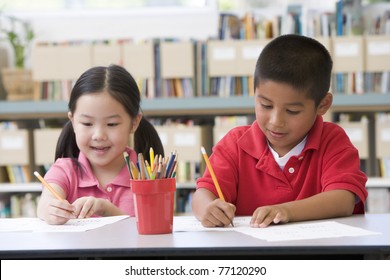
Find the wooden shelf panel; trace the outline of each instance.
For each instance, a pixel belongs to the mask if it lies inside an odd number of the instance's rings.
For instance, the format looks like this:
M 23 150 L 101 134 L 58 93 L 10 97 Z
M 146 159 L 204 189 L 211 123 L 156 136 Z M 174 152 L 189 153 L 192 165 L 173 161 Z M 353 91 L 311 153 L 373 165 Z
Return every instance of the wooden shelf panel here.
M 141 105 L 144 115 L 152 117 L 157 117 L 193 116 L 206 116 L 254 114 L 254 97 L 231 97 L 227 98 L 215 97 L 199 97 L 197 98 L 165 98 L 149 100 L 143 100 Z M 67 118 L 67 101 L 0 101 L 0 120 L 35 119 L 40 119 Z M 390 94 L 379 94 L 347 95 L 335 94 L 332 109 L 334 111 L 390 111 Z

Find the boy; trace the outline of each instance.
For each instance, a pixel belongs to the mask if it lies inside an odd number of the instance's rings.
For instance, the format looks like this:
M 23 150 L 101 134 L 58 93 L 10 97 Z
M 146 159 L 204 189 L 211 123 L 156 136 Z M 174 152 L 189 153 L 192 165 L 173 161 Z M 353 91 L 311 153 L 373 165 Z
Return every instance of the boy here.
M 280 36 L 271 41 L 262 51 L 257 62 L 254 76 L 256 121 L 252 125 L 238 127 L 230 131 L 213 149 L 210 161 L 223 192 L 226 202 L 219 199 L 208 169 L 197 181 L 197 189 L 194 195 L 192 208 L 195 215 L 205 227 L 225 226 L 230 224 L 234 216 L 251 215 L 251 227 L 265 227 L 271 224 L 346 216 L 356 213 L 364 213 L 364 205 L 367 195 L 365 187 L 367 177 L 360 169 L 360 162 L 357 149 L 353 146 L 343 129 L 333 123 L 323 122 L 322 117 L 332 105 L 332 96 L 329 92 L 332 66 L 332 60 L 329 53 L 323 45 L 311 38 L 293 34 Z

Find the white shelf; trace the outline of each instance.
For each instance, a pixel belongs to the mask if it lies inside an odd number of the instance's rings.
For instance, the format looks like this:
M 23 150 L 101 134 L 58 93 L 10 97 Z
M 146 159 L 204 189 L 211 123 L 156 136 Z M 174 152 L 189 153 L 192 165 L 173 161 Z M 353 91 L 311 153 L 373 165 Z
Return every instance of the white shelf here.
M 4 193 L 25 192 L 41 192 L 42 188 L 41 183 L 0 183 L 0 193 Z M 366 187 L 369 188 L 390 188 L 390 178 L 370 177 L 367 182 Z M 188 182 L 184 183 L 177 183 L 177 189 L 195 189 L 197 183 L 193 182 Z
M 165 116 L 215 116 L 227 114 L 229 115 L 242 114 L 254 114 L 254 97 L 242 96 L 228 97 L 230 98 L 212 97 L 174 98 L 161 98 L 149 100 L 142 100 L 141 106 L 145 115 L 151 117 L 156 116 L 160 117 Z M 0 101 L 0 120 L 31 119 L 41 119 L 59 118 L 66 119 L 68 110 L 66 101 Z M 334 95 L 334 101 L 332 107 L 332 111 L 368 111 L 375 112 L 383 110 L 388 111 L 390 104 L 390 94 L 375 94 L 374 93 L 361 95 L 346 95 L 338 94 Z
M 28 192 L 40 192 L 42 191 L 42 187 L 41 183 L 0 183 L 0 193 L 12 193 L 23 192 L 21 193 Z M 194 182 L 190 182 L 186 183 L 177 183 L 177 189 L 195 189 L 196 183 Z
M 24 192 L 40 192 L 42 191 L 42 187 L 41 183 L 1 183 L 0 186 L 0 193 L 9 193 Z
M 366 186 L 368 188 L 390 188 L 390 178 L 373 177 L 369 177 Z

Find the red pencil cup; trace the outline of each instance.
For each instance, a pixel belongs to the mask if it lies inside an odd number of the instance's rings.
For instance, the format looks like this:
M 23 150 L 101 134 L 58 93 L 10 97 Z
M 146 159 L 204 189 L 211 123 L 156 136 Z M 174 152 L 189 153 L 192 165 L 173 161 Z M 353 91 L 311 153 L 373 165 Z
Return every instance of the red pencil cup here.
M 130 180 L 130 185 L 134 195 L 135 211 L 137 223 L 138 234 L 161 234 L 172 233 L 173 226 L 174 206 L 174 195 L 176 188 L 176 178 L 163 178 L 165 179 L 145 180 Z

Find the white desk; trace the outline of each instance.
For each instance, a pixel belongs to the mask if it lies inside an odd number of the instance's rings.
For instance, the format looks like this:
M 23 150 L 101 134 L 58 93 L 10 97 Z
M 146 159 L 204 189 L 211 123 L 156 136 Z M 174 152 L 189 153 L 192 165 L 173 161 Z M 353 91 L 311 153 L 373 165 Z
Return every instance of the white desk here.
M 390 214 L 366 214 L 332 220 L 345 224 L 362 228 L 383 234 L 366 236 L 333 238 L 293 241 L 269 242 L 233 231 L 225 232 L 176 232 L 172 234 L 158 235 L 138 235 L 134 218 L 129 218 L 97 229 L 84 232 L 68 233 L 56 233 L 6 232 L 0 233 L 0 259 L 20 258 L 27 259 L 35 258 L 44 259 L 66 258 L 73 259 L 102 259 L 140 259 L 144 258 L 161 259 L 223 258 L 228 259 L 247 258 L 270 259 L 323 259 L 390 258 Z

